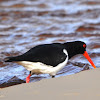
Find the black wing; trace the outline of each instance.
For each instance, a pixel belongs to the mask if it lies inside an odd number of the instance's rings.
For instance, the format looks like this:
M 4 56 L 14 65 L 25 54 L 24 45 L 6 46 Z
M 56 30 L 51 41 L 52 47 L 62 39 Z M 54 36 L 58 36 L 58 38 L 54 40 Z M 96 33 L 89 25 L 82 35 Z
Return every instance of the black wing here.
M 9 59 L 5 62 L 20 61 L 26 61 L 37 62 L 41 62 L 47 65 L 50 65 L 55 67 L 56 66 L 60 63 L 62 63 L 66 58 L 65 52 L 64 54 L 63 52 L 64 46 L 63 48 L 62 44 L 58 43 L 52 43 L 54 44 L 49 44 L 39 45 L 31 49 L 27 52 L 19 56 L 13 57 L 9 57 Z

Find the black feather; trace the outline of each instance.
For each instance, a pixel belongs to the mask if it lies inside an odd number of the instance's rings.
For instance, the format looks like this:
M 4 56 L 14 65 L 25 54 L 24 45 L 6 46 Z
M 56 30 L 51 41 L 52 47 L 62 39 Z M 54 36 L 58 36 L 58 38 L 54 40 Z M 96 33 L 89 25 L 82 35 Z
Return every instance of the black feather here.
M 31 49 L 27 52 L 19 56 L 13 57 L 8 57 L 6 61 L 5 62 L 20 61 L 26 61 L 37 62 L 41 62 L 48 65 L 54 66 L 54 67 L 58 65 L 58 64 L 63 62 L 66 58 L 66 56 L 64 52 L 63 53 L 64 46 L 63 48 L 62 44 L 58 43 L 52 43 L 54 44 L 49 44 L 39 45 Z

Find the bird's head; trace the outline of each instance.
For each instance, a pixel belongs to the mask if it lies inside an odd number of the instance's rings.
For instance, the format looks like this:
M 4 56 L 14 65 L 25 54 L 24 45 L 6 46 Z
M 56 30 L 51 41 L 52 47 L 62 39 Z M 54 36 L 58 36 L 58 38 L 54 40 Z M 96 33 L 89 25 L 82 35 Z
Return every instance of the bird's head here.
M 87 47 L 85 43 L 81 41 L 75 41 L 73 42 L 69 42 L 65 43 L 66 47 L 68 51 L 69 57 L 70 58 L 75 55 L 78 54 L 83 54 L 85 57 L 95 69 L 96 67 L 88 54 L 86 50 L 86 46 Z
M 84 53 L 86 50 L 86 44 L 84 42 L 80 41 L 76 41 L 74 42 L 73 43 L 73 47 L 72 47 L 76 54 L 84 54 Z

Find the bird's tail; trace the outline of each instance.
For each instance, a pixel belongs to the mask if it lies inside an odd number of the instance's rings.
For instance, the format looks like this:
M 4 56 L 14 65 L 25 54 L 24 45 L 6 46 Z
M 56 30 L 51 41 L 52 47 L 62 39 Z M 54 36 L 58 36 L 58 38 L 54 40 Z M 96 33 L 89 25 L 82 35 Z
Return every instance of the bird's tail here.
M 4 62 L 10 62 L 18 60 L 16 58 L 16 57 L 6 57 L 4 60 Z

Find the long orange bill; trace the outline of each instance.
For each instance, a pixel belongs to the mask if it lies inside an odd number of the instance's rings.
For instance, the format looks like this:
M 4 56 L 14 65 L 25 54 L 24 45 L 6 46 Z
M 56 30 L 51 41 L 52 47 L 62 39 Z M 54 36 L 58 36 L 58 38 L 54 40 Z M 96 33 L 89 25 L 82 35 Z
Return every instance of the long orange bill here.
M 96 68 L 96 67 L 91 59 L 88 54 L 86 50 L 84 53 L 85 54 L 83 54 L 93 67 Z

